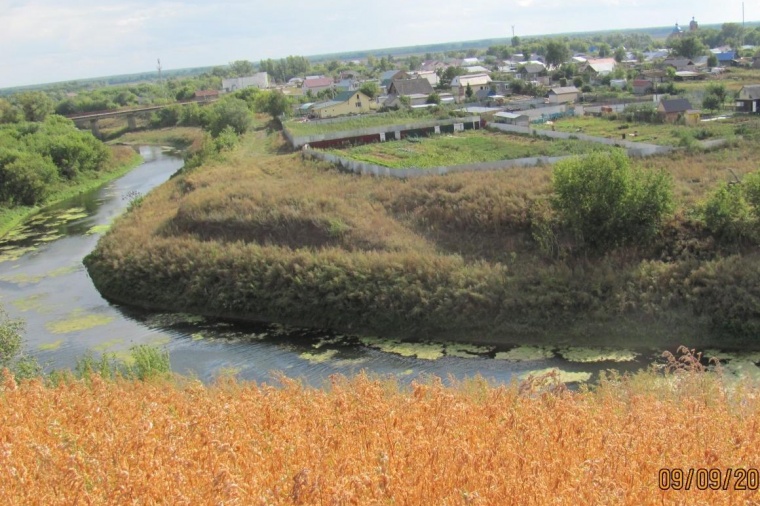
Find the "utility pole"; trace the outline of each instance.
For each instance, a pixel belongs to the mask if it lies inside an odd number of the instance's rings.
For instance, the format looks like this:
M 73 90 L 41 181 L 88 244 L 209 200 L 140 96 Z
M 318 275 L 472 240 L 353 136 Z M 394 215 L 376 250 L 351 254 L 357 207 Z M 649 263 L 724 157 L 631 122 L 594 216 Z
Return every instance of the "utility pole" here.
M 162 67 L 161 62 L 159 57 L 157 60 L 158 80 L 162 98 L 166 98 L 165 94 L 166 95 L 162 79 Z

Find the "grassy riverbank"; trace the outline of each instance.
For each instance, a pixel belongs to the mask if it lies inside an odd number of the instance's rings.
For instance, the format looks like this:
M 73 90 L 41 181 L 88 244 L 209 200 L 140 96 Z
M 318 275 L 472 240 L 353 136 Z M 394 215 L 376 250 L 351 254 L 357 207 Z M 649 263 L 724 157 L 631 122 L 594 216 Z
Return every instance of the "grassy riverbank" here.
M 611 374 L 592 390 L 569 391 L 547 378 L 499 388 L 476 378 L 447 388 L 435 379 L 406 387 L 393 380 L 358 376 L 352 379 L 333 376 L 325 389 L 314 389 L 284 377 L 264 386 L 225 378 L 210 387 L 191 380 L 105 381 L 98 376 L 49 384 L 40 379 L 18 385 L 7 375 L 0 385 L 0 428 L 2 477 L 0 488 L 7 504 L 135 503 L 240 504 L 674 504 L 693 496 L 710 505 L 753 504 L 760 500 L 755 473 L 759 467 L 760 399 L 756 386 L 726 384 L 719 376 L 689 367 L 689 361 L 667 376 L 649 372 L 623 378 Z M 692 476 L 689 490 L 683 489 L 689 469 L 714 468 L 731 474 L 726 480 L 710 478 L 721 487 L 705 487 L 707 475 Z M 680 482 L 678 472 L 661 475 L 661 469 L 685 471 Z
M 652 244 L 629 246 L 602 254 L 580 253 L 568 231 L 559 226 L 548 205 L 552 189 L 550 167 L 525 168 L 398 181 L 353 176 L 289 153 L 279 136 L 259 131 L 246 136 L 239 147 L 219 160 L 176 177 L 147 196 L 137 209 L 120 219 L 85 261 L 94 283 L 105 296 L 117 302 L 154 308 L 335 329 L 359 334 L 422 340 L 434 338 L 473 342 L 574 344 L 580 346 L 662 346 L 686 343 L 695 346 L 758 347 L 755 330 L 760 321 L 760 271 L 757 253 L 750 247 L 723 244 L 711 236 L 698 216 L 699 207 L 719 183 L 756 170 L 759 145 L 741 141 L 735 149 L 693 154 L 685 152 L 634 162 L 643 166 L 666 169 L 673 177 L 678 210 Z
M 0 207 L 0 238 L 24 221 L 46 207 L 68 199 L 82 193 L 85 193 L 99 187 L 108 182 L 125 174 L 142 162 L 140 155 L 131 148 L 126 146 L 110 146 L 111 158 L 106 167 L 99 172 L 85 173 L 80 174 L 75 180 L 54 184 L 48 197 L 41 204 L 34 206 L 20 206 L 8 208 Z

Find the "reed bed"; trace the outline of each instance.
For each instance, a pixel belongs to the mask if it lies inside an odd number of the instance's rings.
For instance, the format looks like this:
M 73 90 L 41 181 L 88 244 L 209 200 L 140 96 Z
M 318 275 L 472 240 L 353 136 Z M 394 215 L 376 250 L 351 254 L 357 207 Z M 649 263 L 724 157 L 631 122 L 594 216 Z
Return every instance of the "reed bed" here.
M 237 150 L 225 154 L 225 158 L 180 175 L 153 191 L 131 212 L 118 220 L 85 262 L 97 289 L 114 301 L 156 309 L 187 311 L 393 337 L 424 339 L 431 336 L 519 343 L 554 332 L 564 339 L 589 339 L 588 345 L 661 345 L 686 342 L 694 346 L 727 345 L 725 329 L 744 346 L 755 343 L 760 321 L 760 276 L 755 253 L 745 252 L 746 260 L 727 259 L 714 240 L 690 215 L 717 183 L 756 169 L 753 157 L 760 147 L 744 140 L 735 149 L 696 154 L 683 153 L 634 162 L 671 171 L 680 200 L 678 213 L 652 246 L 625 248 L 603 257 L 574 256 L 572 239 L 557 224 L 548 204 L 551 193 L 551 167 L 525 168 L 398 181 L 345 174 L 328 165 L 304 161 L 296 154 L 286 153 L 280 136 L 258 131 L 246 136 Z M 628 325 L 642 330 L 630 333 Z
M 0 493 L 4 504 L 226 504 L 230 505 L 509 504 L 531 505 L 566 504 L 705 504 L 716 505 L 758 504 L 760 492 L 735 488 L 739 483 L 731 479 L 727 490 L 698 490 L 695 480 L 688 490 L 660 490 L 658 482 L 660 468 L 757 469 L 760 465 L 760 403 L 756 386 L 727 386 L 714 374 L 684 370 L 664 376 L 649 371 L 630 377 L 606 376 L 594 390 L 568 391 L 550 378 L 497 387 L 476 378 L 447 387 L 435 378 L 405 387 L 391 379 L 334 377 L 320 390 L 283 377 L 262 385 L 225 378 L 210 386 L 185 379 L 150 381 L 88 379 L 61 381 L 56 387 L 37 380 L 17 384 L 6 371 L 0 391 Z

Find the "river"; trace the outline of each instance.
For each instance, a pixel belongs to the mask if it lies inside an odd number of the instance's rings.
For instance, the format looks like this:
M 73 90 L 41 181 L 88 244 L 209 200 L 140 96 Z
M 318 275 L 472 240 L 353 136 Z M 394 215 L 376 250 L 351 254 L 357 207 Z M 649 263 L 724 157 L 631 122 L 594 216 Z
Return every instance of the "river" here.
M 181 159 L 160 147 L 140 147 L 145 162 L 136 169 L 100 189 L 55 206 L 40 213 L 0 241 L 0 301 L 12 317 L 26 320 L 26 349 L 49 370 L 74 367 L 78 359 L 90 353 L 97 357 L 106 352 L 127 358 L 130 348 L 143 343 L 167 348 L 174 371 L 210 381 L 222 373 L 235 373 L 242 379 L 271 382 L 275 371 L 320 387 L 333 373 L 352 375 L 362 371 L 381 376 L 393 376 L 405 382 L 428 375 L 460 379 L 479 375 L 495 383 L 508 383 L 529 373 L 557 367 L 566 381 L 593 380 L 600 370 L 614 368 L 623 371 L 637 371 L 661 359 L 661 350 L 599 350 L 535 347 L 480 347 L 445 343 L 405 344 L 311 330 L 285 328 L 278 325 L 232 323 L 184 314 L 152 313 L 109 303 L 95 289 L 82 263 L 112 221 L 127 208 L 131 199 L 164 182 L 183 165 Z M 726 356 L 747 373 L 757 376 L 760 356 Z

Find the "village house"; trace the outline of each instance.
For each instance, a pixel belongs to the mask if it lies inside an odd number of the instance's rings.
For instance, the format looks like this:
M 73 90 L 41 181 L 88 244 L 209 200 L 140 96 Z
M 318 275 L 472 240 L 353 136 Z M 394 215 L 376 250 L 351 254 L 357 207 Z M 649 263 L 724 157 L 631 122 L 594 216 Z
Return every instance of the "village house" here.
M 223 79 L 222 86 L 223 91 L 228 93 L 243 89 L 250 87 L 255 87 L 261 89 L 269 88 L 270 84 L 269 77 L 267 72 L 260 72 L 251 76 Z
M 440 69 L 443 70 L 448 66 L 444 62 L 437 60 L 426 60 L 421 63 L 420 70 L 424 72 L 430 71 L 434 72 Z
M 556 104 L 571 102 L 577 101 L 579 94 L 579 90 L 574 86 L 568 86 L 566 87 L 556 87 L 551 89 L 548 94 L 548 99 L 549 103 Z
M 487 97 L 491 90 L 490 89 L 491 78 L 486 74 L 471 74 L 454 77 L 451 82 L 451 91 L 457 103 L 464 101 L 467 98 L 466 95 L 467 86 L 469 85 L 473 92 L 473 96 L 479 98 L 483 98 Z
M 756 85 L 744 85 L 739 92 L 736 102 L 736 112 L 755 113 L 760 113 L 760 84 Z
M 422 78 L 427 79 L 430 84 L 434 87 L 438 85 L 440 81 L 438 74 L 434 71 L 419 71 L 415 72 L 410 72 L 410 77 L 417 78 Z
M 673 123 L 682 120 L 687 124 L 695 124 L 699 122 L 700 116 L 700 112 L 693 109 L 690 103 L 687 99 L 669 99 L 660 101 L 657 110 L 664 122 Z
M 517 77 L 524 80 L 529 81 L 533 81 L 538 80 L 538 78 L 541 74 L 546 72 L 546 67 L 542 62 L 536 61 L 529 61 L 521 64 L 518 68 L 518 72 Z
M 386 71 L 379 76 L 380 81 L 380 85 L 387 90 L 393 81 L 403 79 L 409 79 L 410 76 L 406 72 L 396 69 L 392 70 Z
M 327 89 L 332 89 L 334 85 L 333 79 L 329 77 L 319 76 L 308 76 L 304 81 L 302 85 L 302 89 L 304 94 L 310 91 L 314 94 Z
M 321 119 L 347 115 L 352 114 L 359 114 L 371 112 L 373 108 L 374 103 L 372 99 L 360 91 L 348 91 L 336 95 L 332 100 L 325 102 L 313 104 L 308 108 L 310 115 Z
M 474 66 L 469 66 L 463 67 L 466 73 L 469 74 L 479 74 L 483 73 L 490 74 L 491 70 L 480 65 L 476 65 Z
M 423 78 L 412 78 L 410 79 L 401 79 L 395 80 L 388 86 L 388 96 L 384 103 L 385 107 L 399 107 L 401 103 L 400 97 L 408 97 L 410 106 L 422 105 L 426 104 L 428 98 L 434 91 L 429 81 Z
M 592 80 L 600 78 L 610 74 L 614 71 L 617 64 L 616 60 L 613 58 L 599 58 L 597 59 L 589 59 L 582 71 L 590 76 Z
M 663 68 L 672 67 L 677 71 L 692 70 L 692 71 L 696 68 L 694 63 L 691 59 L 685 58 L 666 58 L 663 62 Z
M 648 79 L 635 79 L 632 84 L 632 91 L 634 95 L 643 95 L 654 91 L 654 86 L 652 81 Z

